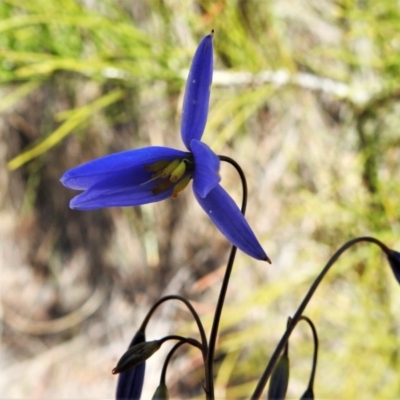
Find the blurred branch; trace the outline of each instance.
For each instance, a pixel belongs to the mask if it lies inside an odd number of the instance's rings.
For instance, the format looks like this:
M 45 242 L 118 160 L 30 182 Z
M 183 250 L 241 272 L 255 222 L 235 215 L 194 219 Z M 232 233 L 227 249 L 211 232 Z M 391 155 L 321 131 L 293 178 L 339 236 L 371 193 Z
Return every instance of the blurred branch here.
M 213 85 L 223 86 L 244 85 L 259 85 L 270 84 L 278 87 L 292 85 L 311 90 L 319 91 L 337 96 L 341 98 L 347 99 L 356 104 L 361 105 L 367 103 L 372 98 L 376 91 L 369 91 L 362 88 L 351 85 L 338 81 L 303 72 L 292 73 L 284 68 L 276 71 L 262 71 L 256 74 L 249 72 L 236 72 L 215 70 L 213 77 Z M 187 79 L 188 70 L 183 70 L 180 75 L 183 79 Z
M 213 77 L 213 85 L 218 86 L 230 86 L 253 85 L 259 86 L 269 84 L 278 87 L 293 85 L 302 88 L 334 95 L 340 98 L 346 99 L 359 106 L 369 104 L 377 93 L 377 89 L 369 91 L 361 87 L 354 85 L 304 72 L 293 73 L 285 69 L 281 69 L 276 71 L 262 71 L 255 74 L 245 71 L 234 71 L 214 70 Z M 111 79 L 127 80 L 131 81 L 134 78 L 126 71 L 120 68 L 108 67 L 101 70 L 101 74 L 106 78 Z M 179 72 L 181 79 L 186 81 L 188 76 L 188 69 L 184 69 Z
M 99 309 L 105 298 L 105 292 L 100 289 L 96 289 L 94 293 L 89 298 L 81 307 L 65 316 L 49 321 L 33 321 L 18 314 L 3 304 L 3 313 L 2 317 L 3 321 L 16 330 L 22 332 L 37 335 L 41 335 L 55 333 L 63 331 L 79 324 L 92 315 Z

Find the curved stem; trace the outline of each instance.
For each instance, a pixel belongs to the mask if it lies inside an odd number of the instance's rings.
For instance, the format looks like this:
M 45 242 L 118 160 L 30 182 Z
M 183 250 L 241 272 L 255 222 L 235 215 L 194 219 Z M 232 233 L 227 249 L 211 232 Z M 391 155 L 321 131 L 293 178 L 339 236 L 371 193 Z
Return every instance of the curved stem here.
M 264 372 L 258 383 L 256 388 L 251 397 L 251 399 L 259 399 L 272 372 L 276 363 L 290 336 L 297 323 L 300 319 L 304 310 L 321 282 L 332 266 L 345 251 L 354 245 L 360 242 L 369 242 L 378 245 L 387 255 L 390 251 L 388 247 L 378 240 L 372 237 L 360 237 L 349 241 L 337 250 L 314 281 L 296 312 L 272 355 Z
M 244 172 L 243 171 L 239 164 L 233 159 L 227 156 L 219 155 L 219 159 L 230 164 L 235 168 L 239 175 L 241 180 L 242 186 L 242 198 L 241 211 L 244 216 L 247 206 L 247 200 L 248 194 L 247 183 Z
M 230 277 L 235 259 L 237 248 L 232 246 L 224 276 L 214 316 L 208 347 L 205 369 L 205 385 L 206 395 L 208 400 L 214 399 L 214 357 L 219 325 L 221 317 Z M 242 200 L 241 211 L 244 216 L 247 204 L 247 182 L 243 171 L 238 163 L 229 157 L 220 155 L 218 159 L 229 163 L 236 169 L 240 177 L 242 185 Z
M 175 344 L 169 352 L 164 362 L 163 369 L 162 367 L 162 372 L 160 378 L 160 385 L 165 385 L 166 377 L 166 373 L 168 365 L 172 357 L 177 349 L 185 343 L 184 341 L 179 341 L 179 342 Z
M 192 314 L 197 324 L 199 332 L 201 337 L 203 358 L 205 361 L 208 346 L 207 345 L 207 339 L 204 328 L 199 316 L 196 311 L 192 305 L 188 300 L 181 296 L 177 295 L 169 295 L 159 299 L 151 308 L 142 323 L 138 331 L 145 331 L 147 325 L 150 319 L 155 311 L 158 307 L 160 305 L 166 301 L 171 300 L 178 300 L 184 303 Z
M 201 351 L 203 350 L 202 345 L 198 340 L 192 338 L 188 338 L 178 335 L 169 335 L 159 339 L 160 345 L 161 345 L 167 341 L 170 340 L 177 340 L 184 343 L 187 343 L 194 346 L 195 347 L 199 348 Z
M 312 331 L 314 343 L 314 350 L 312 367 L 309 381 L 308 385 L 308 389 L 312 389 L 314 385 L 317 363 L 319 344 L 317 332 L 315 327 L 312 321 L 307 317 L 303 315 L 299 318 L 299 321 L 303 320 L 308 323 Z

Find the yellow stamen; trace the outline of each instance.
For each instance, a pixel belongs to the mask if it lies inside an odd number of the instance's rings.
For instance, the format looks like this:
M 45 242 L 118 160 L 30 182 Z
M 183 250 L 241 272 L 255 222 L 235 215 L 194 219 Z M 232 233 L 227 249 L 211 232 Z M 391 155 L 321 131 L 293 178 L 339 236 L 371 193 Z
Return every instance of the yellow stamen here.
M 166 191 L 172 190 L 172 198 L 176 198 L 180 192 L 184 190 L 192 178 L 191 174 L 193 161 L 190 159 L 175 159 L 171 161 L 161 160 L 154 163 L 144 166 L 147 171 L 154 172 L 149 180 L 140 184 L 141 185 L 145 185 L 153 181 L 159 180 L 156 185 L 151 190 L 154 196 Z M 189 169 L 187 168 L 189 163 Z
M 168 166 L 167 166 L 161 171 L 160 172 L 159 177 L 162 179 L 164 179 L 168 177 L 178 166 L 180 162 L 180 160 L 178 159 L 176 159 L 171 162 L 170 162 Z
M 171 173 L 175 169 L 179 166 L 180 160 L 176 159 L 171 162 L 172 161 L 162 160 L 157 162 L 150 165 L 145 165 L 145 169 L 150 172 L 151 171 L 155 172 L 157 173 L 153 174 L 149 180 L 140 184 L 140 186 L 142 186 L 148 184 L 148 183 L 158 179 L 164 179 L 168 177 Z
M 183 176 L 186 171 L 186 165 L 185 161 L 181 161 L 177 167 L 173 170 L 170 177 L 170 181 L 172 182 L 176 182 Z
M 173 191 L 172 196 L 173 199 L 176 199 L 179 194 L 180 193 L 186 188 L 192 177 L 193 176 L 189 175 L 187 176 L 186 176 L 180 181 L 176 184 Z
M 167 160 L 161 160 L 149 165 L 145 165 L 145 169 L 150 172 L 158 172 L 162 170 L 171 163 Z

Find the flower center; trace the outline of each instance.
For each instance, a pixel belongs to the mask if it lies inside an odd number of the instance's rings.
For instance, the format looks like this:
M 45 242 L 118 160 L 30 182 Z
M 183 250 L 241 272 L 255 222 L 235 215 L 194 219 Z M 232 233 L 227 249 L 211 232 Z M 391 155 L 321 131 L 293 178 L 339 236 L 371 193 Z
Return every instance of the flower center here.
M 157 180 L 161 180 L 152 190 L 152 194 L 156 195 L 173 187 L 172 198 L 175 199 L 178 195 L 178 194 L 184 190 L 192 178 L 194 169 L 194 163 L 193 156 L 181 159 L 175 159 L 171 161 L 167 160 L 161 160 L 149 165 L 145 165 L 145 169 L 150 172 L 154 172 L 150 180 L 142 184 Z

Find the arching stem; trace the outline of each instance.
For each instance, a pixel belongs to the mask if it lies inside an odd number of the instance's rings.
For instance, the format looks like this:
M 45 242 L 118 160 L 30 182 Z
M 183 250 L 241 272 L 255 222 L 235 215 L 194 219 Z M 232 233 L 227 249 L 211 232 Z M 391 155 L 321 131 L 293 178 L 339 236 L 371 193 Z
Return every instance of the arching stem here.
M 319 285 L 329 270 L 344 252 L 354 245 L 360 242 L 369 242 L 377 245 L 388 255 L 390 251 L 388 247 L 378 240 L 372 237 L 360 237 L 349 241 L 336 251 L 317 277 L 310 288 L 307 293 L 293 317 L 285 332 L 272 355 L 264 372 L 258 383 L 256 388 L 251 397 L 251 399 L 260 399 L 266 384 L 273 371 L 274 367 L 292 332 L 298 322 L 302 316 L 302 314 Z
M 147 325 L 156 309 L 163 303 L 170 300 L 178 300 L 184 303 L 191 313 L 197 324 L 201 339 L 202 347 L 203 358 L 205 361 L 208 347 L 207 344 L 207 339 L 204 328 L 199 316 L 196 311 L 192 305 L 188 300 L 181 296 L 177 295 L 168 295 L 159 299 L 151 308 L 147 314 L 140 327 L 138 331 L 145 331 Z
M 312 365 L 309 382 L 308 385 L 308 389 L 309 389 L 313 390 L 316 371 L 318 356 L 319 343 L 316 329 L 312 321 L 307 317 L 303 315 L 302 315 L 299 320 L 299 321 L 303 320 L 308 323 L 312 331 L 313 338 L 314 344 L 313 360 Z

